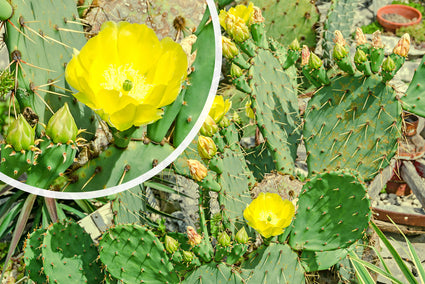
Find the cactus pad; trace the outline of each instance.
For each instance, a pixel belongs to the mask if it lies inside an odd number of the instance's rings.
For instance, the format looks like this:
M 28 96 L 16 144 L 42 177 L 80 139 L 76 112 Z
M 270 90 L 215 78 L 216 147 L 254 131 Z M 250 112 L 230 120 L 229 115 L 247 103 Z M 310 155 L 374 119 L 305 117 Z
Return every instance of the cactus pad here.
M 47 283 L 47 278 L 43 271 L 44 271 L 41 250 L 42 245 L 44 237 L 45 229 L 38 229 L 31 233 L 28 237 L 25 242 L 24 257 L 25 267 L 31 280 L 37 283 Z
M 367 196 L 365 184 L 358 176 L 346 171 L 334 171 L 336 172 L 323 173 L 315 176 L 304 185 L 302 192 L 299 197 L 297 211 L 289 240 L 289 245 L 293 248 L 299 250 L 324 251 L 345 248 L 351 245 L 360 238 L 361 238 L 368 226 L 369 221 L 371 217 L 370 202 Z
M 100 259 L 106 266 L 107 271 L 115 278 L 120 279 L 126 283 L 179 283 L 179 278 L 173 269 L 173 265 L 170 263 L 164 247 L 158 238 L 150 231 L 146 228 L 138 225 L 125 224 L 110 228 L 102 237 L 99 243 Z
M 420 64 L 416 70 L 413 78 L 406 92 L 406 95 L 401 98 L 403 104 L 403 108 L 410 112 L 411 112 L 425 118 L 425 99 L 423 96 L 425 92 L 425 85 L 423 81 L 425 77 L 425 55 Z

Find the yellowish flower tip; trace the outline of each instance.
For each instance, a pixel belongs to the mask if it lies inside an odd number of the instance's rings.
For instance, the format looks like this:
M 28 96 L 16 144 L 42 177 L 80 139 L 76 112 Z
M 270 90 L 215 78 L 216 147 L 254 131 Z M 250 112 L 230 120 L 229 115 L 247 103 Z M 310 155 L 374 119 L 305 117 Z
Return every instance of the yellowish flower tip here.
M 189 226 L 187 226 L 187 227 L 188 243 L 189 245 L 194 246 L 201 243 L 202 239 L 202 238 L 193 227 Z
M 343 46 L 343 47 L 347 45 L 347 44 L 342 34 L 339 30 L 336 30 L 334 33 L 334 40 L 333 40 L 335 44 L 339 44 Z
M 265 19 L 262 15 L 261 9 L 258 7 L 254 6 L 254 11 L 253 11 L 251 23 L 262 23 L 266 20 Z
M 219 14 L 219 20 L 222 27 L 227 31 L 227 26 L 225 25 L 225 21 L 227 16 L 230 15 L 237 17 L 243 20 L 243 22 L 247 25 L 249 25 L 252 18 L 252 16 L 254 12 L 254 7 L 253 3 L 251 3 L 247 6 L 243 5 L 238 5 L 229 9 L 229 11 L 221 10 Z
M 209 116 L 212 117 L 217 124 L 222 120 L 225 115 L 230 109 L 232 105 L 231 101 L 228 99 L 224 100 L 222 96 L 218 95 L 217 95 L 214 100 L 213 104 L 209 112 Z
M 367 41 L 365 35 L 363 33 L 361 28 L 357 27 L 356 29 L 356 33 L 355 38 L 357 46 L 362 45 L 367 43 Z
M 207 176 L 208 171 L 206 167 L 199 161 L 198 160 L 194 160 L 188 159 L 187 162 L 189 167 L 190 173 L 193 179 L 200 182 Z
M 219 20 L 221 25 L 229 35 L 231 35 L 234 40 L 238 42 L 242 42 L 249 38 L 249 30 L 248 26 L 252 24 L 251 23 L 254 11 L 254 7 L 251 2 L 248 6 L 242 5 L 238 5 L 229 9 L 229 11 L 221 10 L 219 16 Z
M 268 238 L 273 236 L 277 236 L 283 233 L 285 228 L 289 226 L 295 213 L 295 206 L 288 200 L 283 200 L 277 193 L 260 193 L 257 198 L 252 201 L 246 208 L 243 213 L 244 217 L 247 221 L 248 225 L 252 227 L 264 237 Z
M 310 57 L 310 52 L 308 46 L 304 45 L 303 44 L 301 55 L 301 66 L 304 66 L 308 64 Z
M 222 48 L 223 54 L 228 60 L 232 59 L 239 54 L 239 51 L 235 43 L 231 41 L 232 40 L 224 36 L 222 36 Z
M 112 127 L 123 131 L 133 126 L 140 126 L 155 122 L 163 116 L 162 107 L 171 104 L 177 97 L 187 73 L 188 59 L 181 45 L 168 38 L 159 41 L 154 31 L 145 25 L 138 24 L 105 22 L 99 34 L 89 40 L 79 52 L 75 51 L 72 59 L 67 65 L 65 76 L 69 84 L 79 92 L 73 95 L 93 110 Z
M 217 152 L 217 149 L 216 145 L 212 139 L 212 138 L 201 135 L 198 137 L 198 141 L 197 146 L 198 152 L 201 158 L 206 159 L 210 159 L 214 157 Z
M 410 47 L 410 38 L 409 34 L 405 33 L 401 38 L 397 44 L 393 51 L 393 53 L 404 57 L 407 57 Z
M 247 116 L 251 119 L 255 120 L 255 115 L 253 110 L 251 106 L 252 104 L 252 103 L 250 100 L 246 102 L 245 107 L 245 112 Z
M 202 126 L 200 130 L 200 132 L 202 135 L 211 137 L 218 131 L 218 127 L 213 118 L 211 118 L 208 114 L 207 117 Z
M 372 36 L 372 45 L 373 47 L 378 49 L 379 48 L 384 48 L 384 45 L 381 38 L 381 32 L 378 30 L 374 32 Z

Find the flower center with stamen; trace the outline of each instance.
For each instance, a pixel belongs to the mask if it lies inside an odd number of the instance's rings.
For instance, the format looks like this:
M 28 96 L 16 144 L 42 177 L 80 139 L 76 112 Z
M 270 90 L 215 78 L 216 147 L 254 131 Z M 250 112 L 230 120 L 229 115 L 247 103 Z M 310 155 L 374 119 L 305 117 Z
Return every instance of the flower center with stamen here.
M 104 88 L 108 90 L 114 90 L 120 92 L 120 97 L 123 95 L 127 95 L 141 102 L 142 102 L 152 87 L 152 85 L 146 83 L 146 78 L 140 74 L 138 70 L 133 69 L 133 65 L 129 64 L 118 66 L 112 64 L 104 71 L 103 76 L 105 81 L 100 85 Z

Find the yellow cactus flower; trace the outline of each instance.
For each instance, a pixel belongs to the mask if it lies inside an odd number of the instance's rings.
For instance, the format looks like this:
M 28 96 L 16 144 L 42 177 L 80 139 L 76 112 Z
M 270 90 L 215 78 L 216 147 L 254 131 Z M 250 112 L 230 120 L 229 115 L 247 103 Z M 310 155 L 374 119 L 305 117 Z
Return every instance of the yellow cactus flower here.
M 189 167 L 190 173 L 193 179 L 200 182 L 207 176 L 208 172 L 208 170 L 200 161 L 196 160 L 189 159 L 187 162 Z
M 106 22 L 98 35 L 90 39 L 79 52 L 75 50 L 73 57 L 67 66 L 65 73 L 66 79 L 71 86 L 79 91 L 74 95 L 77 99 L 91 108 L 104 120 L 111 126 L 121 131 L 128 129 L 133 126 L 140 126 L 154 122 L 162 117 L 163 112 L 161 108 L 173 102 L 177 97 L 187 73 L 187 57 L 181 46 L 168 37 L 160 41 L 154 31 L 145 25 L 138 24 Z
M 407 57 L 410 47 L 410 37 L 407 33 L 402 36 L 393 50 L 393 53 L 404 57 Z
M 249 25 L 254 12 L 254 7 L 253 3 L 251 3 L 247 6 L 243 5 L 238 5 L 229 9 L 228 11 L 222 10 L 220 11 L 219 18 L 220 23 L 223 28 L 226 29 L 226 18 L 229 14 L 242 19 L 243 20 L 245 24 Z
M 231 101 L 228 99 L 224 101 L 223 97 L 219 95 L 217 95 L 214 99 L 213 105 L 212 106 L 209 112 L 209 116 L 213 118 L 216 123 L 218 123 L 223 119 L 224 115 L 228 112 L 232 105 Z
M 295 213 L 295 206 L 288 200 L 284 200 L 276 193 L 260 193 L 256 199 L 255 199 L 248 205 L 243 214 L 249 225 L 266 238 L 279 235 L 283 233 L 285 228 L 289 226 Z

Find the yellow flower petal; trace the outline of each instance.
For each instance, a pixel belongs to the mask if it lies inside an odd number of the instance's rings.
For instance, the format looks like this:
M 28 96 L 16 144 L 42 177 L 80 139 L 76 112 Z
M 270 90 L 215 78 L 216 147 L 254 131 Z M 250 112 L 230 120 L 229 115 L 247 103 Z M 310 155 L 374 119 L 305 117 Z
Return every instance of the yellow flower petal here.
M 285 228 L 289 226 L 295 213 L 295 209 L 292 203 L 287 200 L 283 200 L 277 193 L 260 193 L 257 198 L 253 200 L 249 206 L 244 211 L 244 217 L 247 221 L 248 225 L 250 226 L 260 233 L 265 238 L 282 234 Z
M 100 117 L 119 130 L 125 130 L 133 126 L 139 126 L 151 123 L 161 118 L 163 112 L 162 107 L 172 103 L 177 97 L 187 73 L 187 57 L 180 45 L 168 38 L 159 41 L 153 30 L 144 25 L 123 22 L 117 23 L 107 22 L 102 25 L 100 33 L 89 40 L 79 53 L 75 54 L 67 66 L 65 74 L 67 80 L 70 85 L 79 91 L 73 96 L 94 110 Z

